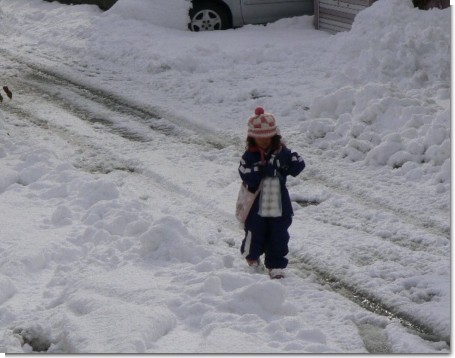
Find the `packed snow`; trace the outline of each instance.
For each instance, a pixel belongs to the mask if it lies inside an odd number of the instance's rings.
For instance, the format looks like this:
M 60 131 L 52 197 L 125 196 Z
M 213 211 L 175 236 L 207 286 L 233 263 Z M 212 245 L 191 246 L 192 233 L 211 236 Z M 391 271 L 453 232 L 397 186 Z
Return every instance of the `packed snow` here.
M 357 16 L 351 31 L 333 35 L 313 29 L 313 16 L 284 19 L 272 24 L 214 32 L 192 33 L 187 30 L 188 0 L 120 0 L 106 13 L 91 5 L 67 5 L 39 0 L 0 0 L 1 82 L 13 91 L 13 99 L 4 98 L 0 106 L 0 215 L 0 352 L 18 353 L 248 353 L 450 353 L 450 200 L 451 180 L 450 101 L 450 9 L 415 10 L 411 0 L 380 0 Z M 237 169 L 244 146 L 247 119 L 258 105 L 275 114 L 286 144 L 304 157 L 307 167 L 301 175 L 288 181 L 295 214 L 290 231 L 290 262 L 285 279 L 272 281 L 264 272 L 251 272 L 238 251 L 244 234 L 233 216 L 240 182 Z M 371 302 L 369 310 L 356 300 Z M 390 312 L 371 309 L 376 304 Z

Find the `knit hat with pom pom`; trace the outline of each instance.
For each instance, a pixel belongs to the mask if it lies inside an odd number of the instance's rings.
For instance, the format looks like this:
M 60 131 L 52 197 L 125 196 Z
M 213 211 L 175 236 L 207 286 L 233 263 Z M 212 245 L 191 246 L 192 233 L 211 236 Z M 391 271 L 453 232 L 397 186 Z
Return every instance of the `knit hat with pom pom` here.
M 248 136 L 254 138 L 269 138 L 274 136 L 278 133 L 278 129 L 276 123 L 275 117 L 269 113 L 265 113 L 263 107 L 258 107 L 255 111 L 255 115 L 251 116 L 248 121 Z

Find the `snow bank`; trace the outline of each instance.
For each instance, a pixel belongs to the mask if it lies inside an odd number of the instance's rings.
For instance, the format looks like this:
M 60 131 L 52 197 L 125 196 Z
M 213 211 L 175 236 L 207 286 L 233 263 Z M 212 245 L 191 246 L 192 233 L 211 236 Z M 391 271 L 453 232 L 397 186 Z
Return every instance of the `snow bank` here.
M 360 85 L 370 82 L 393 83 L 397 88 L 419 89 L 436 85 L 435 91 L 440 86 L 447 83 L 450 73 L 450 9 L 440 10 L 421 11 L 414 7 L 411 0 L 381 0 L 376 2 L 370 7 L 359 13 L 356 17 L 350 32 L 337 34 L 334 44 L 337 57 L 333 59 L 333 64 L 342 66 L 340 73 L 342 81 L 353 82 Z M 448 96 L 447 88 L 440 95 Z
M 414 8 L 411 1 L 393 0 L 382 0 L 358 14 L 350 32 L 337 34 L 332 41 L 338 55 L 330 61 L 338 70 L 337 80 L 341 88 L 316 98 L 312 103 L 308 118 L 300 127 L 312 145 L 329 152 L 338 152 L 348 160 L 374 166 L 386 166 L 398 170 L 409 179 L 418 181 L 430 178 L 435 184 L 445 183 L 441 189 L 447 191 L 449 187 L 450 177 L 447 169 L 450 165 L 450 86 L 449 82 L 450 72 L 450 10 L 421 11 Z

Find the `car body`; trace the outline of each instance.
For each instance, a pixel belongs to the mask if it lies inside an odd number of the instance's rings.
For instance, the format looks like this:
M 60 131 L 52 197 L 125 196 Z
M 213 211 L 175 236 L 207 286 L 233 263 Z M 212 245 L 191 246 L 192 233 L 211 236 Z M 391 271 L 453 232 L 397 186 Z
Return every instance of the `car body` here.
M 313 15 L 314 11 L 314 0 L 192 0 L 192 8 L 190 11 L 190 17 L 189 30 L 196 31 L 219 30 L 242 26 L 248 24 L 264 24 L 288 17 L 307 15 Z

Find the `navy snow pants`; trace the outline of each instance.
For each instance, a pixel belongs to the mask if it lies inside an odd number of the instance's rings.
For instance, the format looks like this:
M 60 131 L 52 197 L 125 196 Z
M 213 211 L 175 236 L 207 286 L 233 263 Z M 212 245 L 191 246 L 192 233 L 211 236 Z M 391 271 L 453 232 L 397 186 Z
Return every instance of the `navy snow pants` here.
M 250 213 L 245 223 L 245 237 L 242 242 L 241 248 L 241 252 L 244 257 L 249 260 L 258 260 L 261 255 L 265 253 L 265 265 L 267 269 L 280 268 L 287 268 L 288 260 L 285 256 L 289 253 L 288 248 L 289 236 L 288 229 L 292 222 L 292 215 L 274 218 L 268 217 L 264 218 L 255 213 Z

